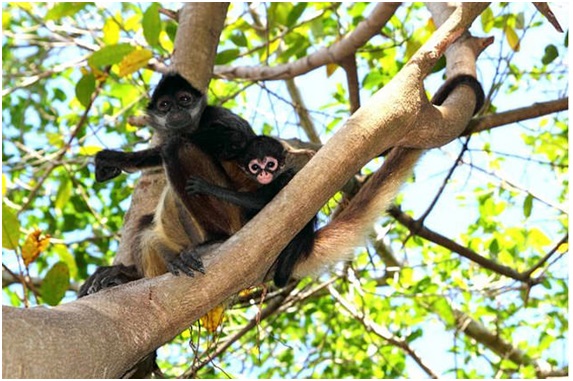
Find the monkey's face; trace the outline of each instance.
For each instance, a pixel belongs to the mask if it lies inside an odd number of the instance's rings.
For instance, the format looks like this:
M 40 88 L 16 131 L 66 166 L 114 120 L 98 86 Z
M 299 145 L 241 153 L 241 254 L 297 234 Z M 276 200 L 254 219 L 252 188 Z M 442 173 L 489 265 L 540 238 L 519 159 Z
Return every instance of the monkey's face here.
M 202 101 L 203 97 L 199 98 L 187 91 L 182 90 L 171 95 L 166 94 L 159 97 L 155 106 L 152 112 L 148 111 L 154 122 L 152 125 L 158 129 L 163 129 L 170 132 L 179 131 L 184 131 L 188 133 L 192 132 L 198 127 L 201 113 L 203 111 L 204 105 Z
M 202 93 L 191 86 L 184 78 L 179 75 L 166 75 L 160 82 L 153 94 L 150 102 L 147 108 L 147 112 L 151 120 L 150 125 L 159 131 L 170 134 L 191 133 L 198 128 L 201 115 L 206 105 L 206 100 Z
M 249 141 L 242 155 L 239 159 L 239 164 L 248 175 L 260 184 L 265 185 L 270 183 L 282 173 L 284 167 L 286 155 L 282 144 L 275 139 L 267 136 L 257 136 Z
M 271 183 L 275 177 L 275 175 L 280 168 L 279 161 L 274 157 L 270 156 L 266 156 L 261 159 L 257 158 L 250 161 L 247 168 L 250 175 L 258 182 L 263 185 Z

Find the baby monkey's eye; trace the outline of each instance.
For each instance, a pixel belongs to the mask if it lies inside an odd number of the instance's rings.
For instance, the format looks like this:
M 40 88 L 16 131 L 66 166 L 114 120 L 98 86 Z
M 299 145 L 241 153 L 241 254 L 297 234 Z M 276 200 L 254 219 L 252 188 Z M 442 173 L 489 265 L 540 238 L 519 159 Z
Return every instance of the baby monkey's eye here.
M 252 164 L 249 166 L 249 170 L 253 173 L 258 173 L 260 171 L 261 167 L 257 164 Z

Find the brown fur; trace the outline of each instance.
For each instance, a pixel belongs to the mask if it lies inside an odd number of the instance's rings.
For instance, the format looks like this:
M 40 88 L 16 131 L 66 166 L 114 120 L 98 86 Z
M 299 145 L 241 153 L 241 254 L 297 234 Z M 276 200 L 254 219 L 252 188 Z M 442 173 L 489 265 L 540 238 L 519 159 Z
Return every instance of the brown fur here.
M 154 277 L 167 272 L 166 262 L 174 258 L 186 249 L 192 249 L 204 243 L 214 240 L 229 237 L 241 228 L 244 223 L 240 207 L 217 199 L 211 196 L 187 196 L 184 189 L 186 180 L 193 175 L 223 187 L 230 187 L 237 183 L 244 183 L 246 176 L 231 161 L 222 165 L 188 141 L 181 140 L 177 142 L 171 142 L 171 148 L 177 152 L 176 160 L 166 160 L 164 167 L 170 183 L 165 189 L 159 202 L 151 226 L 141 232 L 139 242 L 140 255 L 139 262 L 143 277 Z

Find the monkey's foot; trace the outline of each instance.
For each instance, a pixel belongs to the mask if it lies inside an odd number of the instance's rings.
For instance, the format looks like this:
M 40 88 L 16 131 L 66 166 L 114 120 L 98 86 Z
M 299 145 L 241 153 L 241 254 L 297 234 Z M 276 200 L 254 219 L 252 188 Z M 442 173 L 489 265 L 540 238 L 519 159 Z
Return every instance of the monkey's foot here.
M 78 298 L 95 293 L 103 289 L 110 288 L 136 280 L 141 279 L 141 278 L 135 266 L 126 266 L 119 264 L 121 265 L 107 266 L 99 267 L 86 281 L 81 287 L 78 294 Z
M 196 250 L 184 250 L 181 254 L 172 260 L 167 263 L 167 267 L 170 272 L 175 275 L 179 275 L 181 271 L 188 276 L 193 277 L 195 271 L 205 274 L 204 266 L 201 260 L 196 257 Z

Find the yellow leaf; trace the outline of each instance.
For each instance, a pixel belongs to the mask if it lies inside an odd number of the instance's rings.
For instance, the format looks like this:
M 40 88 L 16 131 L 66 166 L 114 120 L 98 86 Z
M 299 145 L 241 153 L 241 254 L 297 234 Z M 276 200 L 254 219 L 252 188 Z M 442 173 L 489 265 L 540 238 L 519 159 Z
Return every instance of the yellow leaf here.
M 427 23 L 426 25 L 426 29 L 430 32 L 433 32 L 437 30 L 435 23 L 433 19 L 434 18 L 430 18 Z
M 40 253 L 46 249 L 50 241 L 50 235 L 46 234 L 44 237 L 40 237 L 42 233 L 40 229 L 36 229 L 28 235 L 22 247 L 22 255 L 25 265 L 28 266 L 40 255 Z
M 514 29 L 510 26 L 506 25 L 504 29 L 506 36 L 506 38 L 511 48 L 517 53 L 520 49 L 520 43 L 519 38 L 516 33 Z
M 219 305 L 214 308 L 205 315 L 199 319 L 203 327 L 205 327 L 208 331 L 212 333 L 216 331 L 217 327 L 221 324 L 224 316 L 225 307 L 223 305 Z
M 85 156 L 92 156 L 103 149 L 102 147 L 98 146 L 93 146 L 89 145 L 91 146 L 84 146 L 79 148 L 79 154 Z
M 568 251 L 568 243 L 564 243 L 560 245 L 559 246 L 557 250 L 560 253 L 567 253 Z
M 126 122 L 126 131 L 132 133 L 134 133 L 140 129 L 140 128 L 129 123 L 129 120 L 127 124 Z
M 4 173 L 3 175 L 2 173 L 2 196 L 4 196 L 7 192 L 7 184 L 8 180 Z
M 115 18 L 108 18 L 103 27 L 103 41 L 108 45 L 113 45 L 118 43 L 120 38 L 120 28 Z
M 11 4 L 14 5 L 22 9 L 27 11 L 31 11 L 32 9 L 32 4 L 29 2 L 15 2 Z
M 165 50 L 170 52 L 174 50 L 174 46 L 173 42 L 165 31 L 161 31 L 159 37 L 159 42 L 162 48 L 166 49 Z
M 255 286 L 248 288 L 243 290 L 238 293 L 239 297 L 245 298 L 255 293 L 259 290 L 259 287 Z
M 146 49 L 136 49 L 130 53 L 125 56 L 119 64 L 119 76 L 123 77 L 132 73 L 146 66 L 148 62 L 152 57 L 152 52 Z
M 334 63 L 331 63 L 326 65 L 327 77 L 331 77 L 331 76 L 338 67 L 338 65 Z

